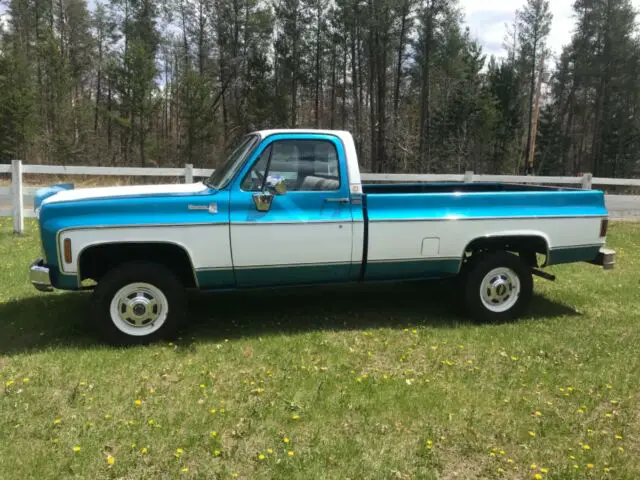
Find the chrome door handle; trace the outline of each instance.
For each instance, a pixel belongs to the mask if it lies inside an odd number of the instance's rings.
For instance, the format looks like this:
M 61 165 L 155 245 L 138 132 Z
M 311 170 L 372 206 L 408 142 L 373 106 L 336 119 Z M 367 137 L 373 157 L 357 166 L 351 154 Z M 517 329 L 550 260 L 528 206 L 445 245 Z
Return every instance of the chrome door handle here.
M 350 198 L 326 198 L 325 201 L 325 203 L 330 203 L 347 204 L 351 202 Z

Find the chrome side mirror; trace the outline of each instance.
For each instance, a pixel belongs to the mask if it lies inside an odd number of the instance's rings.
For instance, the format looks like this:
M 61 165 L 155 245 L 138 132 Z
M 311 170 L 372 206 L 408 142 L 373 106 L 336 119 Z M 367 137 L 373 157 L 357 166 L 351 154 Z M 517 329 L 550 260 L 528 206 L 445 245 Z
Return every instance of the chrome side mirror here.
M 263 192 L 253 193 L 253 200 L 257 211 L 262 212 L 268 212 L 270 209 L 274 198 L 273 194 L 268 192 L 262 193 Z
M 269 176 L 265 183 L 265 189 L 273 194 L 278 195 L 284 195 L 287 191 L 286 181 L 284 177 L 276 176 L 278 177 L 273 177 Z

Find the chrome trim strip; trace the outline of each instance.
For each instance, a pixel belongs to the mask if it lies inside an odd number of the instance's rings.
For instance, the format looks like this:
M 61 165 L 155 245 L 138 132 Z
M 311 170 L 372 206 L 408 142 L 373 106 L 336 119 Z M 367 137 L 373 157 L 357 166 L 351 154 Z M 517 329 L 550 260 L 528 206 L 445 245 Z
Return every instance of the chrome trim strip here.
M 461 261 L 462 259 L 458 257 L 422 257 L 418 258 L 405 258 L 389 259 L 385 259 L 373 260 L 369 259 L 367 263 L 370 264 L 375 264 L 398 263 L 415 263 L 419 262 L 440 261 L 448 261 L 450 260 Z
M 417 218 L 397 219 L 369 220 L 369 223 L 388 223 L 411 222 L 425 222 L 448 221 L 470 221 L 493 220 L 546 220 L 568 219 L 593 218 L 608 218 L 608 215 L 578 215 L 570 216 L 566 215 L 558 216 L 548 215 L 550 216 L 494 216 L 472 217 L 457 217 L 449 218 L 445 217 L 441 218 Z
M 335 266 L 350 266 L 354 264 L 354 262 L 324 262 L 322 263 L 293 264 L 286 264 L 264 265 L 242 266 L 234 266 L 233 268 L 236 270 L 252 270 L 257 269 L 278 268 L 301 267 L 312 267 Z M 355 262 L 357 264 L 361 262 Z
M 604 244 L 600 243 L 602 244 L 589 244 L 577 245 L 565 246 L 553 247 L 548 250 L 551 252 L 561 250 L 566 250 L 584 248 L 600 248 L 604 246 Z
M 268 221 L 241 221 L 231 222 L 231 226 L 237 225 L 238 226 L 263 226 L 286 225 L 296 225 L 319 224 L 346 224 L 355 223 L 353 220 L 346 218 L 342 220 L 321 220 L 295 221 L 276 221 L 272 222 Z

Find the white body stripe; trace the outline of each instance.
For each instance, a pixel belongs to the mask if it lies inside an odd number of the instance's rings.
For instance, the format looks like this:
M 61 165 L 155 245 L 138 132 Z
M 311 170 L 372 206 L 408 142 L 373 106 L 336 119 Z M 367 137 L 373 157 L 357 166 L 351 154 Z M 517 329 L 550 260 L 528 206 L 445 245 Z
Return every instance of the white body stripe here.
M 200 193 L 208 188 L 201 182 L 197 183 L 185 184 L 145 185 L 89 188 L 61 191 L 44 200 L 42 204 L 63 202 L 80 200 L 112 198 L 132 196 L 153 195 L 190 194 Z
M 85 248 L 95 245 L 115 243 L 148 242 L 152 243 L 167 242 L 183 247 L 189 255 L 195 269 L 201 269 L 232 268 L 231 251 L 229 240 L 229 225 L 213 225 L 177 226 L 109 228 L 67 230 L 60 234 L 58 248 L 61 253 L 63 243 L 66 238 L 71 239 L 73 260 L 71 264 L 67 264 L 61 258 L 62 272 L 69 274 L 78 273 L 78 256 Z
M 603 240 L 599 236 L 601 218 L 580 218 L 571 219 L 507 219 L 420 221 L 372 222 L 369 226 L 369 243 L 368 260 L 374 261 L 428 258 L 462 258 L 465 247 L 472 241 L 478 238 L 505 236 L 525 236 L 532 235 L 544 238 L 550 249 L 602 244 Z M 439 238 L 439 247 L 436 256 L 423 256 L 422 244 L 425 238 Z
M 234 265 L 239 268 L 284 265 L 304 265 L 315 264 L 348 263 L 352 262 L 352 222 L 342 222 L 322 223 L 262 224 L 232 224 L 231 233 Z M 362 258 L 355 258 L 356 263 Z

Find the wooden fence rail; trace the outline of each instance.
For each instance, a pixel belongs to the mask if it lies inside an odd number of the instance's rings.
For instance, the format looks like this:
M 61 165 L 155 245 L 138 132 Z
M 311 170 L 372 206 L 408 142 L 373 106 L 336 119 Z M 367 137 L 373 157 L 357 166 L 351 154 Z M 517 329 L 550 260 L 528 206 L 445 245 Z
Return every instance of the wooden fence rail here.
M 58 166 L 34 165 L 23 164 L 20 160 L 14 160 L 10 165 L 0 164 L 0 174 L 11 174 L 11 187 L 0 187 L 0 217 L 13 216 L 13 230 L 17 233 L 24 232 L 24 217 L 35 217 L 33 209 L 25 210 L 24 199 L 32 200 L 39 187 L 25 187 L 23 181 L 24 174 L 39 174 L 67 176 L 80 175 L 84 176 L 169 177 L 183 179 L 185 183 L 192 183 L 195 178 L 203 178 L 212 174 L 212 169 L 198 169 L 189 164 L 182 168 L 148 168 L 114 167 Z M 468 171 L 462 174 L 362 174 L 362 181 L 411 182 L 497 182 L 526 184 L 571 185 L 579 186 L 583 189 L 591 189 L 593 185 L 604 186 L 617 186 L 640 187 L 640 179 L 595 178 L 589 172 L 579 177 L 486 175 Z

